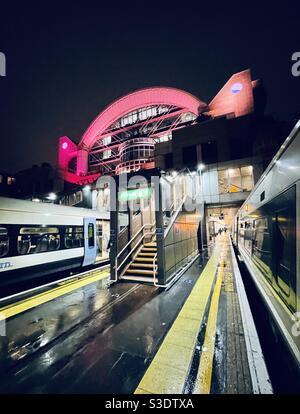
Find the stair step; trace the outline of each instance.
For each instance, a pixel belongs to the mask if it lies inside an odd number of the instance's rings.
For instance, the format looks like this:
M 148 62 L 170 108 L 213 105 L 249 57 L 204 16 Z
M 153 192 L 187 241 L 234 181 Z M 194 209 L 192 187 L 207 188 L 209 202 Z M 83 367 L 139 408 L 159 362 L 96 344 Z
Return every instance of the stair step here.
M 151 242 L 149 243 L 145 243 L 144 246 L 147 247 L 156 247 L 157 245 L 157 243 L 155 242 Z
M 156 253 L 154 252 L 140 252 L 138 255 L 138 257 L 154 257 Z
M 154 248 L 150 247 L 143 247 L 141 251 L 144 252 L 157 252 L 157 249 L 153 247 Z
M 153 264 L 146 263 L 142 263 L 138 262 L 138 263 L 133 262 L 132 264 L 131 262 L 130 269 L 131 267 L 138 268 L 148 268 L 153 269 Z
M 137 276 L 128 276 L 124 275 L 120 278 L 122 279 L 132 281 L 136 281 L 149 283 L 153 283 L 153 277 Z M 156 283 L 158 281 L 156 277 L 155 280 Z
M 137 257 L 133 260 L 136 262 L 149 262 L 153 263 L 153 258 L 144 257 L 146 258 L 138 257 Z M 154 260 L 157 261 L 157 259 Z
M 134 275 L 143 275 L 147 276 L 145 275 L 153 276 L 153 271 L 151 270 L 134 269 L 133 269 L 127 269 L 126 273 L 125 271 L 125 277 L 127 274 Z

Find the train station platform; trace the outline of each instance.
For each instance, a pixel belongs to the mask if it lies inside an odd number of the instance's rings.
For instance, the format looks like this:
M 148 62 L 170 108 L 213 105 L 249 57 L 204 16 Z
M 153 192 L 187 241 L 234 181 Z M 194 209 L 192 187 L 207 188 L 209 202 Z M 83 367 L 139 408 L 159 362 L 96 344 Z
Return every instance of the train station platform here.
M 168 290 L 163 291 L 149 285 L 124 282 L 109 286 L 107 269 L 103 270 L 91 280 L 72 281 L 73 288 L 67 283 L 33 297 L 24 298 L 20 303 L 10 303 L 0 309 L 0 315 L 6 317 L 6 336 L 0 338 L 1 349 L 0 393 L 39 393 L 190 394 L 231 394 L 272 393 L 272 388 L 240 273 L 229 236 L 218 236 L 214 246 L 200 256 L 177 282 Z M 42 295 L 49 295 L 48 299 L 42 299 Z

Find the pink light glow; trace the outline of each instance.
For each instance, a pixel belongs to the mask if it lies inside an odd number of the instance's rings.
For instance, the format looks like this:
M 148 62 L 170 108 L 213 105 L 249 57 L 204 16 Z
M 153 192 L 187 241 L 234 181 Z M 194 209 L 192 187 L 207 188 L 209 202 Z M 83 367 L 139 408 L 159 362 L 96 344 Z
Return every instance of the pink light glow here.
M 251 113 L 254 107 L 253 94 L 253 87 L 251 77 L 251 73 L 249 69 L 235 74 L 234 74 L 223 87 L 209 105 L 210 115 L 214 116 L 226 115 L 232 113 L 237 117 Z M 232 88 L 234 88 L 234 94 Z
M 71 141 L 68 137 L 61 137 L 59 141 L 59 156 L 58 164 L 64 178 L 68 182 L 79 184 L 87 184 L 96 180 L 101 174 L 88 174 L 88 155 L 89 151 L 100 137 L 110 134 L 107 130 L 112 124 L 127 114 L 135 110 L 149 106 L 158 105 L 168 105 L 177 107 L 179 112 L 190 112 L 197 116 L 201 113 L 207 111 L 212 116 L 219 116 L 233 113 L 236 117 L 244 115 L 253 111 L 253 87 L 257 86 L 252 82 L 250 69 L 234 74 L 218 93 L 209 105 L 200 100 L 196 97 L 184 91 L 175 88 L 163 87 L 157 87 L 142 89 L 129 94 L 117 100 L 110 105 L 97 116 L 84 133 L 78 146 Z M 76 173 L 68 171 L 69 164 L 73 157 L 77 159 L 77 168 Z M 153 163 L 143 164 L 143 168 L 153 168 Z M 167 114 L 162 116 L 167 117 L 171 115 Z M 102 152 L 101 148 L 98 152 Z M 112 162 L 108 160 L 107 163 Z
M 173 105 L 177 107 L 182 108 L 197 115 L 204 110 L 207 106 L 206 104 L 194 96 L 184 91 L 175 88 L 163 87 L 154 87 L 152 88 L 142 89 L 127 95 L 114 102 L 101 112 L 95 120 L 90 125 L 82 137 L 79 145 L 80 147 L 91 148 L 101 134 L 103 132 L 116 121 L 128 113 L 137 109 L 153 105 Z
M 72 158 L 77 156 L 77 148 L 76 144 L 71 141 L 68 137 L 64 136 L 59 139 L 59 146 L 58 161 L 58 165 L 60 169 L 67 169 L 69 163 Z

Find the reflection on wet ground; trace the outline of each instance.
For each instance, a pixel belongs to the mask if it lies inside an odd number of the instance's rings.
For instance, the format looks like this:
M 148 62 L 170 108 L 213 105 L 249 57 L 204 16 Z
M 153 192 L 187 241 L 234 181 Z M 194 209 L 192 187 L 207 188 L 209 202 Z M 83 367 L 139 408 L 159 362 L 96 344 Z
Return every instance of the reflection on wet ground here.
M 6 393 L 14 392 L 27 393 L 130 393 L 134 391 L 162 340 L 181 308 L 208 259 L 203 255 L 196 261 L 179 281 L 168 291 L 161 291 L 151 286 L 128 283 L 120 283 L 109 287 L 102 281 L 92 284 L 19 315 L 11 318 L 7 322 L 7 338 L 3 337 L 0 343 L 1 382 L 0 391 Z

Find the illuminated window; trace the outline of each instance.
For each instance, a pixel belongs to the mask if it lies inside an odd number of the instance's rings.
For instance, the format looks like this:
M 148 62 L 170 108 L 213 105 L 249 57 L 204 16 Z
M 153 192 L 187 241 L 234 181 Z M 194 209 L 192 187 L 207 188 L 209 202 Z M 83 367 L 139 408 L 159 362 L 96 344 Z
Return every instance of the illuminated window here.
M 90 223 L 89 225 L 88 223 L 88 246 L 89 248 L 93 248 L 95 245 L 94 228 L 94 224 Z
M 107 150 L 103 151 L 103 159 L 106 159 L 111 157 L 112 153 L 112 151 L 110 150 Z
M 65 228 L 65 248 L 69 249 L 72 248 L 79 248 L 84 246 L 84 242 L 83 227 L 81 226 L 76 226 L 69 227 L 69 226 Z
M 253 176 L 252 166 L 246 166 L 248 167 L 228 168 L 230 169 L 219 170 L 218 172 L 219 194 L 247 191 L 251 191 L 254 185 Z
M 58 228 L 52 227 L 26 227 L 21 229 L 18 238 L 18 246 L 17 244 L 18 253 L 22 255 L 29 254 L 39 253 L 58 250 L 60 246 L 60 237 Z
M 3 181 L 3 177 L 4 176 L 0 175 L 0 185 Z
M 0 227 L 0 257 L 3 257 L 7 255 L 9 250 L 9 239 L 8 232 L 7 228 Z
M 167 132 L 169 133 L 160 136 L 156 138 L 155 137 L 155 142 L 159 143 L 162 142 L 166 142 L 172 140 L 172 132 Z

